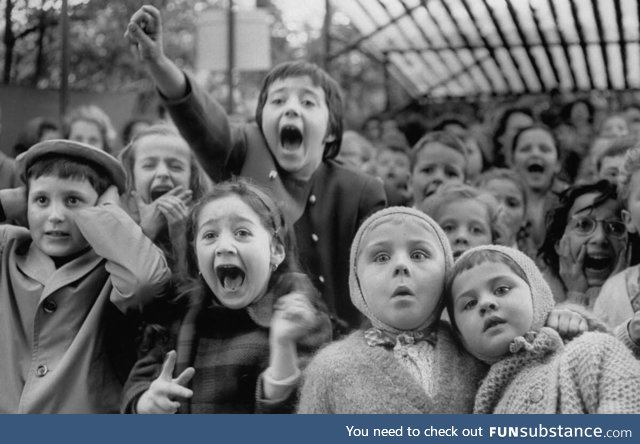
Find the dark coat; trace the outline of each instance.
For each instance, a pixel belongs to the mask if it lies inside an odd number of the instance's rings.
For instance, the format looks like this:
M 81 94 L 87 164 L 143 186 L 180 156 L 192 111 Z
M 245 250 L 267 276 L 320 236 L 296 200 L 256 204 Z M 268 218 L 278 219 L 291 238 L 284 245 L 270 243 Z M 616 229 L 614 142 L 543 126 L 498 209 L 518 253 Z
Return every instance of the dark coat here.
M 276 162 L 258 126 L 253 123 L 230 129 L 226 114 L 219 104 L 212 99 L 191 80 L 187 96 L 177 101 L 167 102 L 168 110 L 181 133 L 194 151 L 211 180 L 220 181 L 236 176 L 243 176 L 268 189 L 287 215 L 295 221 L 294 226 L 301 264 L 320 291 L 329 308 L 330 312 L 354 327 L 358 326 L 361 316 L 350 301 L 348 283 L 348 267 L 350 246 L 359 225 L 368 215 L 386 206 L 386 199 L 382 183 L 374 178 L 348 169 L 331 160 L 324 160 L 308 182 L 302 182 L 292 179 Z M 302 209 L 302 216 L 294 217 Z

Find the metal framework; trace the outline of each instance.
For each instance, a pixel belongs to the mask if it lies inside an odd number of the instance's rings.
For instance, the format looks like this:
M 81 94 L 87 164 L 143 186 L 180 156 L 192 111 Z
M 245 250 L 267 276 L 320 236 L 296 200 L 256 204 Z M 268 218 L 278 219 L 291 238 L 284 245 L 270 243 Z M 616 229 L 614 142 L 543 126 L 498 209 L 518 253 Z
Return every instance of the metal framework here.
M 524 93 L 545 93 L 553 90 L 572 91 L 640 89 L 640 3 L 636 0 L 330 0 L 333 11 L 346 15 L 359 33 L 359 37 L 340 46 L 328 59 L 333 59 L 354 50 L 362 50 L 387 65 L 389 71 L 416 101 L 426 97 L 448 98 L 484 95 L 516 95 Z

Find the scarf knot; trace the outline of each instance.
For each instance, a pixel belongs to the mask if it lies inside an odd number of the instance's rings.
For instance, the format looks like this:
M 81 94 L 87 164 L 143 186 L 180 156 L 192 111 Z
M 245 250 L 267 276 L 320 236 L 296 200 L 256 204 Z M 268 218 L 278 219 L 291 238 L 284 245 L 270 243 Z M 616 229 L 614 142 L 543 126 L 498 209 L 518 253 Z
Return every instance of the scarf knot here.
M 412 332 L 404 332 L 396 334 L 374 327 L 364 331 L 364 337 L 367 344 L 372 347 L 377 346 L 381 346 L 387 348 L 393 348 L 397 345 L 403 346 L 406 345 L 411 345 L 421 341 L 426 341 L 433 346 L 436 344 L 437 336 L 437 331 L 434 329 L 428 329 Z

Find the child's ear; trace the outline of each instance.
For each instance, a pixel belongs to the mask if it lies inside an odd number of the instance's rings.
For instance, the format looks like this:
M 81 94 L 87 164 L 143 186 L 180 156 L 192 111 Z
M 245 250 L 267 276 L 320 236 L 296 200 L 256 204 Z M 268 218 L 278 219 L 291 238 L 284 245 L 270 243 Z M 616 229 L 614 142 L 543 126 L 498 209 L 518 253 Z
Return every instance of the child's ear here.
M 271 247 L 271 259 L 270 261 L 271 265 L 276 267 L 280 265 L 284 260 L 286 256 L 284 245 L 279 240 L 275 239 Z
M 623 209 L 621 213 L 622 214 L 622 218 L 626 226 L 628 232 L 631 233 L 637 233 L 638 229 L 633 222 L 629 211 L 625 209 Z

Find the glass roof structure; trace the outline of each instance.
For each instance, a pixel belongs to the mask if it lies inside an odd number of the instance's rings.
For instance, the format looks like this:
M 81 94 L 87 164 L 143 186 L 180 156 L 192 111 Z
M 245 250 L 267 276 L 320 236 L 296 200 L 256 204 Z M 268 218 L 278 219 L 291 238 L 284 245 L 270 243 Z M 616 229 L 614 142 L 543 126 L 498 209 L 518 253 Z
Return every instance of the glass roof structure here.
M 359 37 L 346 43 L 346 47 L 333 53 L 332 58 L 353 50 L 363 51 L 387 66 L 389 73 L 416 100 L 425 97 L 443 97 L 501 96 L 558 91 L 625 90 L 640 89 L 640 8 L 638 0 L 331 0 L 332 9 L 347 16 L 359 33 Z

